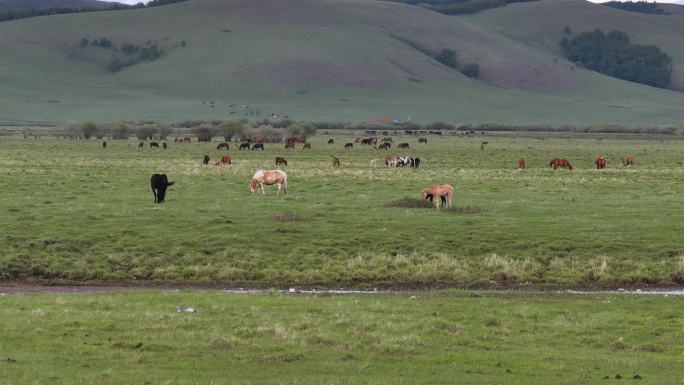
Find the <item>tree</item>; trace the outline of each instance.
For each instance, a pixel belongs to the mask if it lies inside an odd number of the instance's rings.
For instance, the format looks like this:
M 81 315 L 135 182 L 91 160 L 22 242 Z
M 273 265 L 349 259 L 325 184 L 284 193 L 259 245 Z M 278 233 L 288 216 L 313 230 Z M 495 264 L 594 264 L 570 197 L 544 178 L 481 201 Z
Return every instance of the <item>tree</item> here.
M 84 48 L 88 46 L 90 44 L 88 39 L 84 37 L 85 38 L 82 38 L 79 44 L 80 49 L 81 48 Z
M 245 122 L 241 120 L 228 120 L 223 122 L 219 125 L 217 130 L 217 134 L 224 137 L 225 141 L 231 141 L 233 137 L 238 136 L 244 136 L 247 127 Z
M 108 130 L 110 135 L 112 139 L 129 139 L 131 132 L 130 127 L 125 122 L 121 121 L 115 121 L 108 124 Z
M 434 59 L 447 66 L 453 68 L 457 68 L 457 56 L 456 51 L 449 49 L 443 49 L 435 55 L 434 54 Z
M 98 126 L 95 122 L 89 121 L 90 122 L 85 122 L 80 125 L 80 128 L 84 138 L 89 139 L 93 136 L 97 135 L 99 130 Z
M 160 140 L 166 140 L 169 135 L 173 134 L 174 130 L 168 124 L 162 123 L 158 123 L 157 126 L 158 131 Z
M 287 128 L 288 135 L 293 136 L 298 136 L 311 137 L 317 133 L 317 129 L 313 124 L 309 123 L 299 123 L 291 125 Z
M 152 140 L 154 136 L 158 131 L 158 129 L 157 125 L 153 124 L 146 124 L 141 126 L 137 127 L 136 132 L 136 137 L 141 140 Z
M 192 128 L 191 131 L 198 137 L 198 141 L 203 142 L 207 142 L 211 141 L 217 130 L 212 126 L 207 124 L 203 124 Z
M 475 63 L 469 63 L 464 66 L 461 72 L 465 75 L 471 78 L 475 78 L 479 77 L 480 73 L 480 69 L 479 64 Z

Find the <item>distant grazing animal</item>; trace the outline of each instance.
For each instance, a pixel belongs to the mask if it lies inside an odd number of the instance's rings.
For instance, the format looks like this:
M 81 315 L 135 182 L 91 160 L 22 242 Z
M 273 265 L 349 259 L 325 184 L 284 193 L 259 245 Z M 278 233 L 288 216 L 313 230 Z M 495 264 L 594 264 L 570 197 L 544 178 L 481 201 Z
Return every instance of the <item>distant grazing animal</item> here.
M 482 142 L 480 146 L 481 151 L 484 151 L 486 146 L 489 143 L 487 142 Z
M 209 155 L 204 155 L 202 163 L 205 165 L 208 165 L 210 161 L 210 159 Z
M 396 168 L 397 167 L 410 167 L 417 168 L 419 167 L 421 162 L 420 158 L 404 157 L 399 157 L 394 160 Z
M 428 142 L 426 138 L 419 138 L 418 141 L 418 143 L 423 143 L 427 144 L 427 142 Z
M 598 156 L 595 160 L 595 164 L 597 169 L 604 169 L 606 165 L 606 159 L 602 156 Z
M 332 164 L 334 168 L 336 167 L 340 167 L 340 158 L 336 156 L 332 156 Z
M 294 149 L 295 147 L 295 142 L 287 142 L 285 145 L 285 149 Z
M 454 189 L 451 185 L 430 185 L 422 190 L 421 195 L 422 199 L 429 199 L 434 201 L 436 207 L 439 207 L 440 201 L 444 205 L 449 208 L 452 206 L 453 193 Z M 435 201 L 432 199 L 439 197 L 440 199 L 439 201 Z
M 310 143 L 306 143 L 305 145 L 304 143 L 303 149 L 312 149 L 312 145 Z
M 362 145 L 372 145 L 372 140 L 370 139 L 362 139 L 361 144 Z
M 188 143 L 192 141 L 192 138 L 190 136 L 186 136 L 183 138 L 183 142 L 187 142 Z
M 560 168 L 572 170 L 572 166 L 568 160 L 559 158 L 554 158 L 549 162 L 549 167 L 553 167 L 554 171 L 555 170 L 560 167 Z
M 327 143 L 330 144 L 334 144 L 335 143 L 334 139 L 329 139 Z
M 217 146 L 217 150 L 221 150 L 223 149 L 228 150 L 229 148 L 229 144 L 224 142 L 225 143 L 221 143 Z
M 275 164 L 278 166 L 287 166 L 287 160 L 282 157 L 276 157 L 275 160 Z
M 276 194 L 278 195 L 282 189 L 286 195 L 287 193 L 287 175 L 284 171 L 280 170 L 258 170 L 254 175 L 250 183 L 249 187 L 250 193 L 255 193 L 259 188 L 265 196 L 264 185 L 272 185 L 277 184 L 278 189 Z
M 103 142 L 102 145 L 103 148 L 106 148 L 107 146 L 107 142 Z
M 167 188 L 176 182 L 169 182 L 166 174 L 153 174 L 150 181 L 155 203 L 163 203 L 165 199 L 165 196 Z
M 144 142 L 140 142 L 138 146 L 138 148 L 143 148 L 144 146 Z
M 385 161 L 384 159 L 385 164 L 389 167 L 396 167 L 397 161 L 391 154 L 389 154 L 385 156 Z
M 252 146 L 252 151 L 259 149 L 263 151 L 264 150 L 264 146 L 263 143 L 257 143 Z
M 412 167 L 416 168 L 420 168 L 419 167 L 421 163 L 421 159 L 417 157 L 415 158 L 413 158 L 413 162 Z
M 404 149 L 409 149 L 409 144 L 407 143 L 401 143 L 397 145 L 397 148 Z
M 392 143 L 393 141 L 394 140 L 390 137 L 384 137 L 382 140 L 383 143 Z
M 247 142 L 243 143 L 241 143 L 239 147 L 239 150 L 247 149 L 248 151 L 250 148 L 250 144 Z
M 220 159 L 220 160 L 215 163 L 215 165 L 232 165 L 232 159 L 231 157 L 227 155 L 223 155 Z
M 387 142 L 383 142 L 385 143 L 381 143 L 378 147 L 378 150 L 389 150 L 391 147 L 391 143 Z
M 371 159 L 369 163 L 369 167 L 373 168 L 376 167 L 376 159 Z
M 526 168 L 526 164 L 524 159 L 523 158 L 519 158 L 518 161 L 518 167 L 523 170 Z
M 165 141 L 162 145 L 163 149 L 167 149 L 168 147 L 167 143 Z
M 183 138 L 179 136 L 177 136 L 176 138 L 175 136 L 174 142 L 176 143 L 183 142 Z
M 353 148 L 353 143 L 346 143 L 344 146 L 345 149 L 348 149 Z
M 632 155 L 628 155 L 624 162 L 624 165 L 630 165 L 628 166 L 634 165 L 634 161 Z
M 363 138 L 355 138 L 355 139 L 354 143 L 358 144 L 362 142 Z
M 160 148 L 158 143 L 156 142 L 150 142 L 149 145 L 150 148 Z

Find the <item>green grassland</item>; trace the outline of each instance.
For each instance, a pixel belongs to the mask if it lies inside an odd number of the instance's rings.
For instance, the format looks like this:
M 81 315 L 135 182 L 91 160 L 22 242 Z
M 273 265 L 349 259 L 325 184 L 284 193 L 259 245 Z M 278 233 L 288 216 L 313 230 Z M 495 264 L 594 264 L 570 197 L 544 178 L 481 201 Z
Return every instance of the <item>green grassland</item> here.
M 419 7 L 374 0 L 195 0 L 147 9 L 49 16 L 0 23 L 0 123 L 33 124 L 77 120 L 150 119 L 170 121 L 194 118 L 269 117 L 273 114 L 307 120 L 365 121 L 389 114 L 422 122 L 441 120 L 457 123 L 680 124 L 684 116 L 684 94 L 625 82 L 582 69 L 563 59 L 557 44 L 566 23 L 577 31 L 611 24 L 629 33 L 636 42 L 660 45 L 673 58 L 675 89 L 680 89 L 683 56 L 679 39 L 683 32 L 682 15 L 665 17 L 625 12 L 577 0 L 546 0 L 485 11 L 476 16 L 450 17 Z M 156 44 L 166 52 L 157 61 L 140 63 L 110 74 L 108 64 L 116 52 L 95 47 L 79 48 L 78 43 L 83 39 L 108 38 L 115 44 Z M 455 49 L 460 65 L 479 63 L 481 78 L 473 80 L 425 55 L 424 50 Z M 260 116 L 248 115 L 241 104 L 260 109 Z M 215 107 L 201 102 L 214 99 Z M 543 29 L 526 30 L 541 24 Z
M 581 296 L 455 292 L 429 292 L 359 296 L 307 296 L 272 294 L 235 294 L 219 292 L 157 292 L 153 291 L 90 295 L 20 295 L 0 297 L 0 385 L 45 384 L 483 384 L 680 384 L 684 352 L 682 308 L 684 298 L 642 297 L 614 294 Z M 197 313 L 176 313 L 176 307 L 193 306 Z
M 682 141 L 649 140 L 530 138 L 484 136 L 490 143 L 486 151 L 478 149 L 482 138 L 430 137 L 428 145 L 418 145 L 416 137 L 396 137 L 396 141 L 408 141 L 412 148 L 391 154 L 419 156 L 423 162 L 420 169 L 391 169 L 381 166 L 385 152 L 367 148 L 341 149 L 351 137 L 336 136 L 336 145 L 325 144 L 330 136 L 318 135 L 311 150 L 284 150 L 281 144 L 267 144 L 264 152 L 228 151 L 235 163 L 231 166 L 202 166 L 201 159 L 205 153 L 217 159 L 216 143 L 173 144 L 167 150 L 137 149 L 137 141 L 110 141 L 104 150 L 100 141 L 4 138 L 0 143 L 0 278 L 13 281 L 182 283 L 238 286 L 421 287 L 509 284 L 606 286 L 632 284 L 681 284 L 684 280 L 684 242 L 680 229 L 684 221 Z M 275 168 L 274 156 L 287 158 L 290 190 L 286 196 L 276 196 L 272 186 L 266 196 L 248 194 L 247 184 L 258 168 Z M 424 185 L 447 182 L 455 187 L 455 210 L 387 207 L 402 198 L 417 198 Z M 165 172 L 176 184 L 169 189 L 165 204 L 154 204 L 148 181 L 154 172 Z M 574 171 L 552 170 L 547 167 L 550 157 L 567 157 L 575 167 Z M 610 163 L 605 171 L 594 170 L 593 159 L 601 153 Z M 619 168 L 618 159 L 632 153 L 636 166 Z M 329 156 L 339 154 L 343 167 L 334 171 Z M 516 170 L 519 155 L 527 160 L 528 170 Z M 377 159 L 379 167 L 369 168 L 370 159 Z

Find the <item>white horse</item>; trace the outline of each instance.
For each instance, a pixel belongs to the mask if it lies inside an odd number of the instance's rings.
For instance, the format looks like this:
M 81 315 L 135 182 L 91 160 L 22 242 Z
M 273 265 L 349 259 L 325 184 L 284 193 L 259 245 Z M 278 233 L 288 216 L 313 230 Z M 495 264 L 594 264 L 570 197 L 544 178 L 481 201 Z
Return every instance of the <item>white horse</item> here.
M 258 170 L 254 175 L 250 183 L 249 187 L 250 193 L 255 193 L 259 187 L 264 195 L 265 195 L 264 185 L 272 185 L 277 184 L 278 189 L 277 192 L 277 196 L 282 188 L 285 194 L 287 194 L 287 175 L 284 171 L 278 170 Z

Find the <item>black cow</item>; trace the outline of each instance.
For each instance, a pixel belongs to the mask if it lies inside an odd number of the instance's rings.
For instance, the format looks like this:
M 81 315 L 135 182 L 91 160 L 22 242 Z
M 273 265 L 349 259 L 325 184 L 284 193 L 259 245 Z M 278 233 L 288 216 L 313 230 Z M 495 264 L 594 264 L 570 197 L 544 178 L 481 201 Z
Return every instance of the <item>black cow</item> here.
M 149 145 L 150 148 L 159 148 L 159 144 L 156 142 L 150 142 Z
M 138 148 L 143 148 L 144 146 L 144 142 L 140 142 L 138 146 Z
M 248 151 L 250 148 L 250 144 L 247 142 L 243 143 L 241 143 L 239 147 L 239 150 L 247 149 Z
M 204 155 L 203 159 L 203 163 L 204 165 L 208 165 L 210 161 L 210 159 L 209 155 Z
M 344 146 L 345 149 L 353 148 L 353 143 L 346 143 Z
M 335 143 L 334 139 L 329 139 L 328 142 L 328 144 L 334 144 Z
M 106 148 L 107 146 L 107 142 L 103 142 L 102 145 L 103 148 Z
M 167 149 L 168 148 L 167 143 L 163 143 L 162 145 L 163 149 Z
M 264 150 L 264 145 L 261 143 L 256 143 L 258 144 L 254 144 L 252 148 L 252 151 L 259 149 Z
M 176 182 L 169 182 L 166 174 L 153 174 L 150 181 L 151 185 L 152 193 L 153 191 L 155 203 L 163 203 L 165 198 L 166 190 L 169 186 L 173 185 Z

